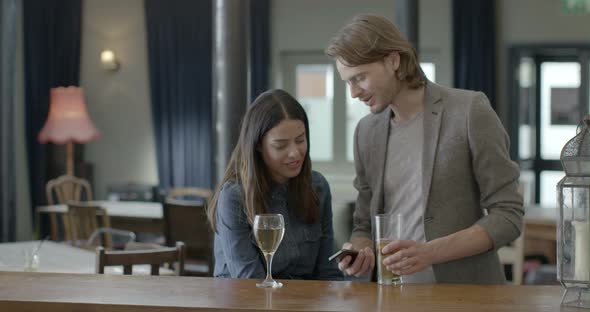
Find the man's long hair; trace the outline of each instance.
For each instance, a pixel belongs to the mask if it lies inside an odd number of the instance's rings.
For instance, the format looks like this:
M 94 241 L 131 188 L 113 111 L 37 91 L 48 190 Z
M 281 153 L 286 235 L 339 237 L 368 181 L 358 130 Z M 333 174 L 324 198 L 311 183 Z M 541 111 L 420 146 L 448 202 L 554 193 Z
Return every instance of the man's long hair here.
M 393 52 L 399 53 L 400 57 L 400 64 L 397 73 L 397 78 L 407 84 L 409 88 L 416 89 L 424 85 L 426 80 L 424 75 L 419 65 L 418 59 L 416 51 L 408 40 L 404 38 L 401 33 L 392 22 L 383 17 L 375 15 L 364 14 L 355 16 L 351 22 L 343 27 L 331 40 L 324 52 L 329 56 L 339 60 L 344 65 L 351 67 L 377 62 L 383 62 L 385 58 Z

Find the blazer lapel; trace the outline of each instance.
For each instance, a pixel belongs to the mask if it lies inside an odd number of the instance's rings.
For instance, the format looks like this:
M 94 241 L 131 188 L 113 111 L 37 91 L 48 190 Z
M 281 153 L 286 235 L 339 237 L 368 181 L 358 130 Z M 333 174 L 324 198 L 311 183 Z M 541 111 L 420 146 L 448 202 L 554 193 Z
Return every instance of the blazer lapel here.
M 373 130 L 374 134 L 372 138 L 372 151 L 375 160 L 373 164 L 374 168 L 370 171 L 376 173 L 376 179 L 375 189 L 376 193 L 374 195 L 377 200 L 373 206 L 373 214 L 382 213 L 384 212 L 384 191 L 383 187 L 385 166 L 388 141 L 388 137 L 390 129 L 390 122 L 392 115 L 392 110 L 388 107 L 381 114 L 380 112 L 378 120 Z
M 426 86 L 424 100 L 424 130 L 422 172 L 423 186 L 424 210 L 426 214 L 426 208 L 427 208 L 433 171 L 440 131 L 443 109 L 440 86 L 428 81 Z

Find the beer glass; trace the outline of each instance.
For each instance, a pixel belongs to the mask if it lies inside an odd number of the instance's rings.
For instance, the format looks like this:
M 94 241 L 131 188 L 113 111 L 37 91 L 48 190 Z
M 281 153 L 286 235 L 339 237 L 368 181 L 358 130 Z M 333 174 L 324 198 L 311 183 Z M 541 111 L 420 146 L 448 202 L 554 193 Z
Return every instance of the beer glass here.
M 266 279 L 260 283 L 256 283 L 257 287 L 268 288 L 278 288 L 283 286 L 283 284 L 274 280 L 272 277 L 272 259 L 282 240 L 284 234 L 285 228 L 283 216 L 280 214 L 259 214 L 254 217 L 253 232 L 259 248 L 265 257 L 266 263 Z
M 392 284 L 397 285 L 401 283 L 400 277 L 387 269 L 383 262 L 384 258 L 396 252 L 396 250 L 389 254 L 383 254 L 381 249 L 391 242 L 401 238 L 402 222 L 401 214 L 377 214 L 375 217 L 375 247 L 377 258 L 377 279 L 379 284 L 388 285 Z

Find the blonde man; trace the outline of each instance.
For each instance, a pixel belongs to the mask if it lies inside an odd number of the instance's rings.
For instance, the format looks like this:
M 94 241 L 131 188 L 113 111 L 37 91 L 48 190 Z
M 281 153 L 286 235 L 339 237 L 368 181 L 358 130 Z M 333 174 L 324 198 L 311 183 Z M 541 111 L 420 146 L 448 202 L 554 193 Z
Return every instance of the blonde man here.
M 360 276 L 369 274 L 374 269 L 375 255 L 373 248 L 371 220 L 376 213 L 402 213 L 404 220 L 403 239 L 388 244 L 382 251 L 387 257 L 383 260 L 388 269 L 402 276 L 404 283 L 505 283 L 505 278 L 496 250 L 520 236 L 523 214 L 522 199 L 517 190 L 519 167 L 508 158 L 509 138 L 484 93 L 443 87 L 426 80 L 419 66 L 416 52 L 395 26 L 385 18 L 373 15 L 358 15 L 334 36 L 326 50 L 326 54 L 334 58 L 340 77 L 350 85 L 351 97 L 361 99 L 373 113 L 363 118 L 357 126 L 354 137 L 354 150 L 356 175 L 354 185 L 358 192 L 351 240 L 343 246 L 360 251 L 353 264 L 348 256 L 339 263 L 339 269 L 350 275 Z

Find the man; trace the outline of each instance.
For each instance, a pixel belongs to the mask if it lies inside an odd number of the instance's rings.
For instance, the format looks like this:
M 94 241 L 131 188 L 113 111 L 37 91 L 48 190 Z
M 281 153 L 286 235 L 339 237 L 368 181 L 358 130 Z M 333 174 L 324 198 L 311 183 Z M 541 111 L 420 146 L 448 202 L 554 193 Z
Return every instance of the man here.
M 360 251 L 353 264 L 349 255 L 339 263 L 339 268 L 349 275 L 361 276 L 371 273 L 375 264 L 371 223 L 376 213 L 401 213 L 404 219 L 403 240 L 394 241 L 382 249 L 383 254 L 390 254 L 383 260 L 387 268 L 402 276 L 404 283 L 505 283 L 504 275 L 496 250 L 508 244 L 520 235 L 523 214 L 522 197 L 517 190 L 519 174 L 518 166 L 508 158 L 509 138 L 484 93 L 442 87 L 426 80 L 420 68 L 415 50 L 394 25 L 385 18 L 372 15 L 359 15 L 337 33 L 326 50 L 326 54 L 334 58 L 340 77 L 350 85 L 351 97 L 359 99 L 369 106 L 372 114 L 363 118 L 357 126 L 354 138 L 354 148 L 356 176 L 353 186 L 359 191 L 354 214 L 354 226 L 350 242 L 342 246 Z

